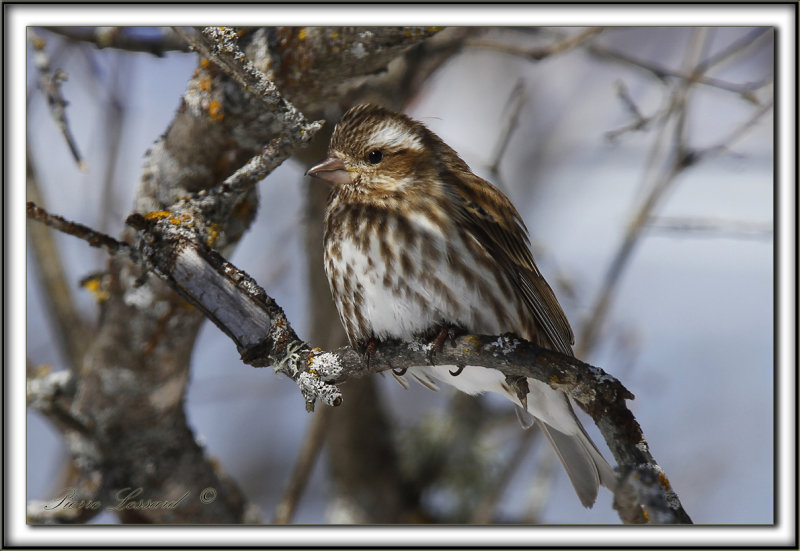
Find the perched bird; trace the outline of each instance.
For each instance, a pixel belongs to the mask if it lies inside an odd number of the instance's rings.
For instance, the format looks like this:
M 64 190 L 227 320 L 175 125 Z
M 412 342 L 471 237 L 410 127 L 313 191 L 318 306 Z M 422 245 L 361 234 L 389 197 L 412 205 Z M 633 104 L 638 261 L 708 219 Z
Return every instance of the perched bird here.
M 493 185 L 475 175 L 457 153 L 420 122 L 379 106 L 359 105 L 346 112 L 333 130 L 327 158 L 307 171 L 331 185 L 325 219 L 324 242 L 324 265 L 336 306 L 351 345 L 362 345 L 390 338 L 405 339 L 455 328 L 474 334 L 498 335 L 510 332 L 545 348 L 572 355 L 573 332 L 554 294 L 534 262 L 525 225 L 509 199 Z M 615 474 L 580 424 L 566 395 L 539 381 L 527 378 L 527 395 L 511 388 L 501 371 L 470 365 L 459 371 L 444 365 L 411 367 L 409 374 L 435 389 L 434 378 L 470 394 L 492 391 L 502 394 L 524 411 L 520 418 L 539 425 L 562 462 L 584 507 L 592 507 L 600 484 L 613 489 Z

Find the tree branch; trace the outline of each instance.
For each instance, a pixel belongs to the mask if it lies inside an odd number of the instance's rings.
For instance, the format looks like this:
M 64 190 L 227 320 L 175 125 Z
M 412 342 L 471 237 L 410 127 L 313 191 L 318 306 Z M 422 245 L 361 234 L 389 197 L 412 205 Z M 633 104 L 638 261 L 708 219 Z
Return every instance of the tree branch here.
M 52 71 L 49 58 L 45 51 L 46 42 L 32 30 L 28 29 L 28 37 L 34 49 L 34 63 L 39 73 L 39 85 L 46 98 L 51 115 L 60 130 L 79 169 L 85 171 L 87 167 L 79 151 L 66 117 L 66 108 L 68 104 L 61 91 L 61 85 L 67 78 L 66 72 L 60 70 Z
M 534 61 L 538 61 L 567 51 L 581 46 L 595 36 L 603 31 L 603 27 L 590 27 L 570 37 L 548 45 L 548 46 L 536 48 L 523 48 L 513 45 L 485 40 L 470 40 L 466 42 L 466 45 L 471 47 L 496 51 L 529 59 Z
M 131 33 L 128 27 L 81 27 L 47 26 L 42 28 L 48 31 L 66 38 L 72 41 L 83 42 L 94 45 L 100 49 L 109 48 L 133 52 L 148 53 L 162 58 L 166 52 L 190 52 L 189 48 L 182 39 L 178 38 L 166 28 L 160 36 L 138 36 Z
M 51 231 L 43 225 L 28 221 L 26 225 L 27 234 L 38 269 L 49 311 L 52 315 L 56 337 L 65 353 L 71 369 L 77 369 L 88 345 L 89 339 L 86 322 L 80 315 L 75 305 L 68 281 L 65 274 L 63 260 Z M 26 195 L 28 200 L 39 204 L 43 202 L 30 154 L 29 147 L 26 156 Z
M 132 215 L 127 222 L 140 231 L 139 244 L 142 256 L 154 272 L 182 296 L 194 304 L 234 341 L 245 363 L 258 367 L 270 365 L 297 383 L 310 412 L 318 398 L 328 405 L 339 406 L 343 400 L 337 385 L 351 378 L 393 369 L 404 369 L 427 364 L 430 343 L 420 339 L 409 342 L 385 342 L 375 352 L 367 367 L 360 352 L 348 346 L 329 353 L 313 347 L 298 338 L 282 310 L 247 274 L 237 269 L 197 239 L 193 240 L 167 220 Z M 618 501 L 615 506 L 628 514 L 646 505 L 645 514 L 661 522 L 690 522 L 661 469 L 650 454 L 639 425 L 624 403 L 634 397 L 621 383 L 600 369 L 586 364 L 575 358 L 537 347 L 512 335 L 494 336 L 467 335 L 445 344 L 436 357 L 438 363 L 448 365 L 477 365 L 497 369 L 508 376 L 533 377 L 567 393 L 590 415 L 602 432 L 620 467 L 623 485 L 631 486 L 632 501 Z M 655 481 L 660 485 L 660 502 L 653 497 Z M 642 472 L 650 476 L 648 483 L 642 482 Z

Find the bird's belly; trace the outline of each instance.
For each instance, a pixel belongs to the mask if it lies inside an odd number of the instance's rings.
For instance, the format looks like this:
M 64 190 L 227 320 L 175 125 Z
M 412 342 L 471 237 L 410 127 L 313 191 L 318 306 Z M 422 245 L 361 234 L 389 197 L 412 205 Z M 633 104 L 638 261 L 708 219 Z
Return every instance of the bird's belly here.
M 474 333 L 496 334 L 518 331 L 520 314 L 513 298 L 504 295 L 489 269 L 470 257 L 471 252 L 459 237 L 447 240 L 434 234 L 427 234 L 424 244 L 419 238 L 411 245 L 391 240 L 382 243 L 375 234 L 370 238 L 339 238 L 336 253 L 326 243 L 325 266 L 338 311 L 351 340 L 373 337 L 406 339 L 442 323 L 454 324 Z

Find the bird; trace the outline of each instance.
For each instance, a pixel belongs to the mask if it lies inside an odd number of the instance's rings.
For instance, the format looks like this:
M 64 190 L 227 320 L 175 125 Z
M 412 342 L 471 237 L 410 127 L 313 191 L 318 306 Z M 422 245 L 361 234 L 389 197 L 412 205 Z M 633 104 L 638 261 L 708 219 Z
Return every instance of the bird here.
M 370 348 L 383 340 L 437 335 L 436 342 L 455 331 L 487 335 L 513 334 L 541 347 L 572 356 L 573 331 L 553 291 L 534 262 L 527 229 L 517 209 L 498 188 L 475 174 L 457 153 L 423 123 L 377 104 L 360 104 L 345 111 L 333 130 L 326 158 L 306 171 L 330 186 L 324 221 L 324 266 L 337 311 L 351 345 Z M 524 428 L 536 423 L 554 448 L 583 506 L 592 508 L 601 485 L 613 490 L 616 475 L 578 419 L 565 393 L 533 378 L 511 384 L 500 371 L 479 366 L 422 365 L 410 368 L 407 373 L 434 390 L 440 381 L 472 395 L 488 392 L 500 393 L 516 405 Z M 397 377 L 405 385 L 405 375 Z

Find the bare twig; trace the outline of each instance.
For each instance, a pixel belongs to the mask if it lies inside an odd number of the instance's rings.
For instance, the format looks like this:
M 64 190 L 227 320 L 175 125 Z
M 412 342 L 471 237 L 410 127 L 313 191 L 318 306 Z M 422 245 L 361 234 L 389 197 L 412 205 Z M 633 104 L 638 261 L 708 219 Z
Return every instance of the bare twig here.
M 737 42 L 725 50 L 711 57 L 706 61 L 699 64 L 690 72 L 676 70 L 653 61 L 640 59 L 626 52 L 613 50 L 597 43 L 590 44 L 587 48 L 589 52 L 597 56 L 625 63 L 644 70 L 650 73 L 658 79 L 664 81 L 670 77 L 686 81 L 690 81 L 740 95 L 744 99 L 753 103 L 760 103 L 754 92 L 772 82 L 772 76 L 766 77 L 760 81 L 744 83 L 733 83 L 705 75 L 705 71 L 716 64 L 747 47 L 750 43 L 745 44 L 743 40 Z M 755 33 L 760 36 L 762 29 L 756 29 Z
M 70 286 L 67 280 L 61 255 L 50 229 L 43 225 L 28 221 L 27 232 L 42 284 L 49 311 L 52 315 L 53 328 L 59 342 L 66 355 L 67 360 L 71 369 L 77 369 L 88 345 L 88 337 L 85 320 L 80 316 L 74 302 Z M 28 148 L 26 158 L 26 191 L 27 199 L 37 204 L 44 204 Z
M 655 115 L 648 117 L 643 116 L 636 103 L 630 95 L 624 82 L 620 81 L 616 82 L 617 95 L 622 102 L 627 111 L 632 115 L 633 119 L 631 122 L 620 128 L 605 133 L 606 139 L 610 141 L 616 140 L 620 135 L 630 131 L 636 131 L 645 130 L 664 112 L 657 112 Z
M 730 150 L 731 147 L 745 136 L 773 107 L 773 99 L 762 105 L 751 114 L 751 116 L 718 141 L 716 144 L 700 149 L 696 149 L 692 151 L 691 163 L 695 163 L 716 156 Z
M 184 41 L 177 37 L 167 28 L 162 28 L 161 34 L 154 36 L 136 31 L 126 27 L 75 27 L 50 26 L 41 28 L 73 41 L 89 43 L 100 49 L 109 48 L 133 52 L 139 52 L 152 54 L 158 57 L 163 57 L 166 52 L 190 52 L 189 48 Z
M 69 221 L 60 216 L 50 214 L 42 208 L 29 200 L 26 205 L 28 218 L 41 222 L 59 231 L 79 238 L 87 242 L 90 246 L 104 249 L 108 252 L 113 255 L 120 253 L 135 259 L 135 250 L 127 243 L 118 241 L 110 236 L 95 231 L 88 227 L 78 223 Z
M 289 524 L 292 520 L 300 499 L 306 487 L 317 457 L 322 449 L 330 416 L 330 410 L 324 408 L 314 413 L 287 487 L 276 509 L 274 520 L 274 524 Z
M 489 167 L 490 173 L 495 181 L 502 187 L 498 180 L 501 180 L 499 169 L 502 159 L 510 142 L 511 138 L 519 123 L 519 114 L 524 104 L 524 84 L 523 80 L 519 80 L 512 90 L 507 101 L 507 106 L 509 113 L 507 117 L 505 126 L 496 145 L 492 158 L 492 162 Z
M 79 151 L 66 117 L 67 102 L 64 98 L 61 89 L 61 84 L 66 80 L 67 74 L 61 70 L 52 71 L 49 58 L 45 50 L 46 42 L 33 31 L 28 29 L 28 37 L 34 49 L 34 62 L 39 74 L 39 84 L 46 98 L 51 115 L 65 139 L 72 155 L 76 163 L 81 170 L 86 170 L 87 167 Z
M 496 51 L 526 58 L 536 61 L 568 51 L 582 45 L 601 32 L 603 27 L 590 27 L 566 39 L 554 43 L 544 47 L 534 48 L 523 48 L 508 44 L 485 40 L 467 40 L 466 45 L 472 47 Z
M 649 229 L 682 236 L 717 237 L 726 237 L 738 239 L 753 239 L 760 240 L 773 238 L 773 227 L 771 223 L 756 223 L 739 220 L 714 219 L 694 217 L 679 217 L 653 216 L 648 218 L 647 225 Z
M 670 143 L 666 148 L 667 163 L 656 175 L 647 195 L 633 213 L 622 241 L 606 272 L 600 290 L 590 311 L 590 316 L 582 323 L 576 354 L 583 357 L 596 344 L 609 309 L 613 295 L 620 277 L 629 262 L 631 255 L 643 232 L 661 201 L 676 182 L 677 176 L 698 163 L 724 151 L 747 133 L 772 107 L 772 101 L 758 107 L 753 115 L 713 146 L 702 149 L 693 148 L 688 145 L 686 117 L 690 90 L 695 83 L 702 83 L 703 74 L 700 70 L 702 56 L 707 44 L 708 32 L 699 28 L 688 50 L 681 73 L 692 76 L 683 80 L 670 96 L 663 114 L 658 116 L 662 129 L 650 152 L 648 164 L 652 167 L 662 151 L 663 140 L 669 139 Z M 667 125 L 667 121 L 675 121 L 671 128 Z

